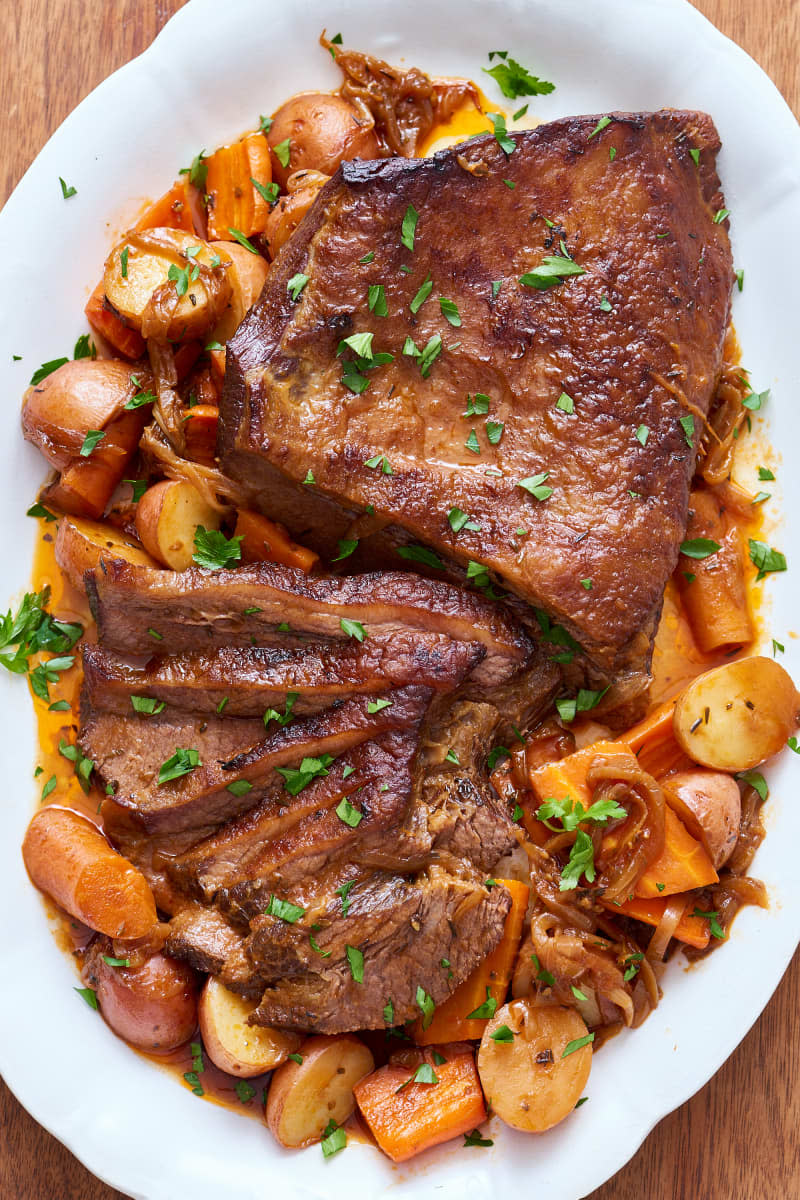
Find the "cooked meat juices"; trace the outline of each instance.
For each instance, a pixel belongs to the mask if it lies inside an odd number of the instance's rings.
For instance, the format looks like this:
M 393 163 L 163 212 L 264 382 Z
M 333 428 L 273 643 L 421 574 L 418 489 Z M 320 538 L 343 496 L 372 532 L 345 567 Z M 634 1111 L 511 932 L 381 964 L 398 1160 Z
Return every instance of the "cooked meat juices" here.
M 504 587 L 561 623 L 609 676 L 646 669 L 663 593 L 685 531 L 689 480 L 719 371 L 734 273 L 715 164 L 719 141 L 711 118 L 699 112 L 615 114 L 600 130 L 597 117 L 571 117 L 512 136 L 512 154 L 486 135 L 427 159 L 342 164 L 272 268 L 262 295 L 230 343 L 220 426 L 222 467 L 249 487 L 267 511 L 280 511 L 295 534 L 332 557 L 338 538 L 360 536 L 360 562 L 381 561 L 393 548 L 380 529 L 392 525 L 464 568 L 479 563 L 498 575 Z M 403 221 L 411 206 L 417 215 L 413 236 L 403 240 Z

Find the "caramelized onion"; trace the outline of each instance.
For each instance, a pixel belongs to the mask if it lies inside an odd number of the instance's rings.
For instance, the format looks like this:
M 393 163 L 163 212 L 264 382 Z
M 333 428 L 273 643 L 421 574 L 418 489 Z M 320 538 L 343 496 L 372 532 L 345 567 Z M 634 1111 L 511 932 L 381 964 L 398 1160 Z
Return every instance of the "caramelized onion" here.
M 637 764 L 632 766 L 629 754 L 596 756 L 587 773 L 587 781 L 595 800 L 614 800 L 628 811 L 628 818 L 622 827 L 623 840 L 606 862 L 600 855 L 601 876 L 597 883 L 604 890 L 604 899 L 609 901 L 620 900 L 630 894 L 637 879 L 662 852 L 664 845 L 664 800 L 662 791 L 654 779 Z
M 663 961 L 667 948 L 676 931 L 689 903 L 683 893 L 674 897 L 670 897 L 660 921 L 653 933 L 646 952 L 646 957 L 650 962 Z

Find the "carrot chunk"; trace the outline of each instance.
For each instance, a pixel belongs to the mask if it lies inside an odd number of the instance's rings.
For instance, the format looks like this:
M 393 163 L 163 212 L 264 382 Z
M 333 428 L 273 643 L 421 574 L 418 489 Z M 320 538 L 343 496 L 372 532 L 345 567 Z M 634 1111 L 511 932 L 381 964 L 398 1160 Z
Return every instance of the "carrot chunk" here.
M 108 423 L 103 432 L 103 437 L 91 453 L 87 457 L 76 456 L 62 473 L 60 480 L 47 489 L 46 494 L 56 505 L 72 515 L 96 520 L 102 516 L 136 451 L 149 413 L 148 408 L 143 407 L 129 411 L 124 411 Z
M 243 562 L 270 561 L 297 568 L 307 573 L 311 571 L 318 561 L 318 555 L 309 549 L 292 541 L 284 527 L 257 513 L 243 509 L 238 511 L 234 536 L 242 536 L 241 550 Z
M 654 927 L 660 923 L 669 901 L 665 896 L 650 899 L 634 898 L 619 904 L 608 903 L 604 904 L 610 913 L 628 916 Z M 705 949 L 710 939 L 709 923 L 707 919 L 695 916 L 687 911 L 681 918 L 675 930 L 675 938 L 698 949 Z
M 137 330 L 130 328 L 116 312 L 106 306 L 102 281 L 95 289 L 85 307 L 85 314 L 92 329 L 107 341 L 113 349 L 128 359 L 134 360 L 141 357 L 145 350 L 145 341 Z
M 707 853 L 700 842 L 693 838 L 671 808 L 665 805 L 665 843 L 663 851 L 639 878 L 634 889 L 634 896 L 641 898 L 654 898 L 671 895 L 717 883 L 719 878 Z
M 180 179 L 158 200 L 148 207 L 135 226 L 137 232 L 163 227 L 196 232 L 192 214 L 192 206 L 188 192 L 190 185 L 187 179 Z
M 510 892 L 512 900 L 500 942 L 481 964 L 461 983 L 443 1003 L 437 1006 L 430 1024 L 426 1030 L 418 1020 L 413 1030 L 414 1041 L 419 1045 L 481 1038 L 488 1018 L 468 1018 L 469 1014 L 480 1008 L 489 998 L 494 999 L 498 1008 L 504 1002 L 519 945 L 529 894 L 528 885 L 512 880 L 496 881 Z
M 236 240 L 230 230 L 234 229 L 248 237 L 265 230 L 270 206 L 255 186 L 253 180 L 265 188 L 271 181 L 271 169 L 268 144 L 261 133 L 252 133 L 239 142 L 220 148 L 207 160 L 208 172 L 206 187 L 208 198 L 208 237 L 212 240 Z
M 395 1162 L 402 1162 L 425 1150 L 470 1131 L 486 1120 L 486 1107 L 472 1051 L 465 1047 L 443 1045 L 414 1056 L 406 1054 L 402 1065 L 392 1062 L 362 1079 L 354 1088 L 355 1099 L 366 1122 L 382 1151 Z M 428 1067 L 424 1074 L 436 1082 L 414 1082 L 420 1067 Z

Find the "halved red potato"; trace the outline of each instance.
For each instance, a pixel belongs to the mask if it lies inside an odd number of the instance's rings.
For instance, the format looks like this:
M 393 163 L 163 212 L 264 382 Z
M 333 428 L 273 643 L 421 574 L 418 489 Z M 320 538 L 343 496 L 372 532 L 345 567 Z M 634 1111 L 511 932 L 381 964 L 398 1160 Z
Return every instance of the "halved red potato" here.
M 252 1077 L 274 1069 L 288 1059 L 289 1054 L 297 1051 L 304 1037 L 296 1033 L 247 1024 L 247 1019 L 257 1006 L 257 1001 L 248 1000 L 232 992 L 213 977 L 209 977 L 202 990 L 198 1010 L 200 1030 L 206 1051 L 214 1064 L 227 1073 L 242 1078 Z
M 331 1119 L 339 1126 L 350 1117 L 355 1107 L 353 1088 L 357 1082 L 374 1069 L 374 1061 L 371 1051 L 352 1033 L 335 1036 L 312 1037 L 301 1044 L 297 1052 L 300 1061 L 287 1060 L 274 1073 L 266 1104 L 266 1121 L 272 1133 L 282 1145 L 293 1149 L 317 1142 Z
M 146 550 L 162 564 L 176 571 L 183 571 L 191 565 L 194 551 L 194 538 L 198 525 L 208 529 L 219 529 L 222 515 L 208 503 L 193 485 L 185 481 L 165 480 L 147 489 L 138 502 L 135 519 L 137 531 Z

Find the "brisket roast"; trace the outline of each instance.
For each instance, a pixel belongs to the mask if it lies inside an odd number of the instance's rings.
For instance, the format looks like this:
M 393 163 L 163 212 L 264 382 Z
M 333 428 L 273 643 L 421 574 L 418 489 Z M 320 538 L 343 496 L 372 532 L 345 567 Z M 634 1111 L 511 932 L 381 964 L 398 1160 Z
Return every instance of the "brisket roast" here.
M 250 488 L 267 513 L 279 512 L 294 534 L 332 558 L 339 538 L 361 538 L 353 564 L 396 562 L 398 538 L 423 542 L 478 581 L 483 566 L 516 595 L 564 626 L 608 677 L 637 672 L 643 687 L 665 584 L 674 567 L 686 524 L 688 491 L 704 421 L 720 370 L 733 275 L 724 204 L 715 168 L 719 139 L 711 119 L 700 112 L 665 112 L 567 118 L 510 136 L 513 153 L 488 135 L 422 160 L 393 159 L 342 164 L 273 265 L 262 295 L 229 344 L 219 434 L 223 469 Z M 411 209 L 418 214 L 412 249 L 400 235 Z M 374 338 L 360 356 L 344 339 L 366 333 Z M 296 301 L 286 284 L 295 275 L 309 279 Z M 424 569 L 438 573 L 430 551 Z

